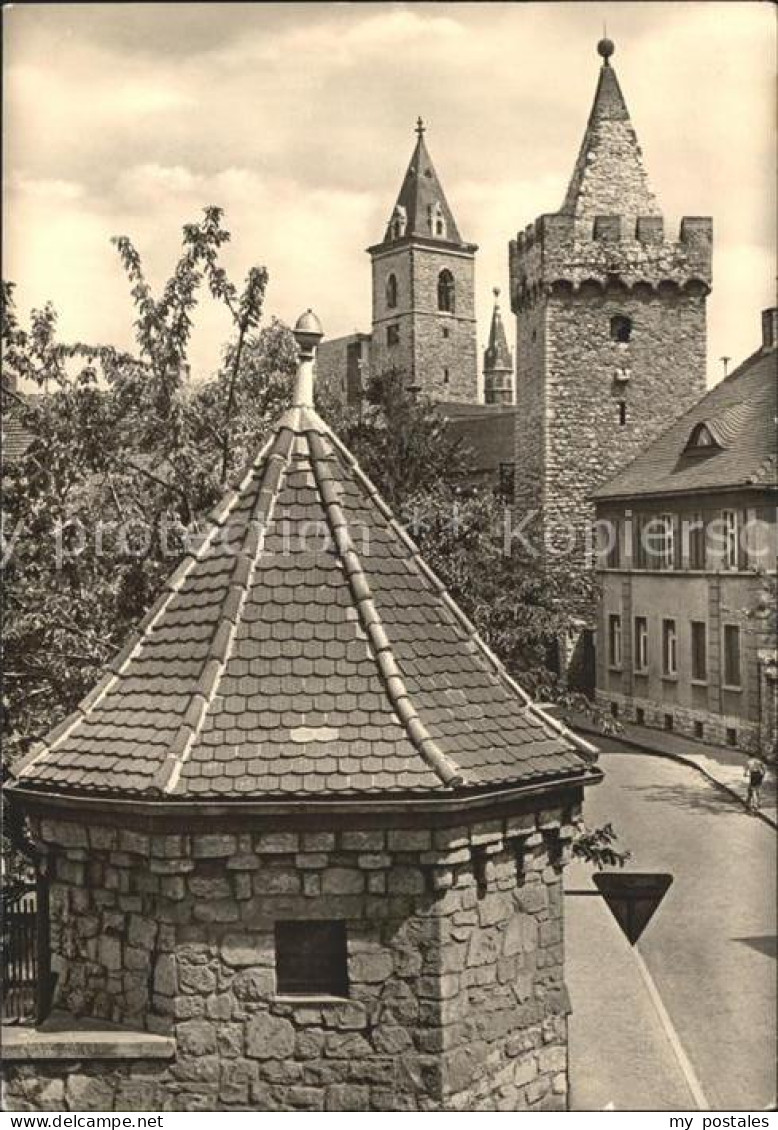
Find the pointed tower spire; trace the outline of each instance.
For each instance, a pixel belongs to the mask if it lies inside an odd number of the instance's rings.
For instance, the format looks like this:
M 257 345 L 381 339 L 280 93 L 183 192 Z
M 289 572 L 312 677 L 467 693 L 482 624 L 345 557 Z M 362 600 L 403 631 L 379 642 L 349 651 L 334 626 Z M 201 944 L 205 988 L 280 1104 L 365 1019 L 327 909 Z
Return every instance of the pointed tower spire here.
M 616 48 L 611 39 L 604 38 L 598 43 L 597 50 L 603 60 L 594 101 L 579 154 L 561 211 L 589 224 L 597 215 L 648 216 L 661 214 L 656 199 L 650 188 L 641 151 L 615 71 L 610 62 Z
M 499 305 L 500 288 L 496 286 L 493 290 L 495 300 L 489 335 L 489 342 L 484 354 L 484 399 L 487 404 L 512 403 L 513 399 L 512 385 L 513 361 L 508 345 Z
M 442 240 L 451 243 L 462 244 L 462 239 L 429 154 L 424 137 L 426 129 L 423 119 L 419 116 L 415 129 L 417 141 L 384 237 L 385 244 L 409 237 Z

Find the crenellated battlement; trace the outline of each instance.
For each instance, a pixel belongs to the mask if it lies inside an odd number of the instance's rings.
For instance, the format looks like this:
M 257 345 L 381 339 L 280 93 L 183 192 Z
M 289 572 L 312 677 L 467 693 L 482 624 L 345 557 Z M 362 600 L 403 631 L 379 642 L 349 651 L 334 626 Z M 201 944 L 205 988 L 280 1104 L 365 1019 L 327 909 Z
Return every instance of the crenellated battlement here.
M 524 229 L 508 246 L 511 284 L 511 306 L 514 313 L 533 301 L 539 289 L 561 282 L 576 287 L 585 282 L 605 284 L 619 281 L 628 286 L 643 283 L 655 288 L 665 282 L 681 287 L 691 283 L 703 287 L 706 292 L 710 288 L 713 232 L 711 217 L 683 217 L 677 240 L 666 239 L 663 218 L 659 216 L 596 215 L 586 228 L 570 214 L 544 214 Z

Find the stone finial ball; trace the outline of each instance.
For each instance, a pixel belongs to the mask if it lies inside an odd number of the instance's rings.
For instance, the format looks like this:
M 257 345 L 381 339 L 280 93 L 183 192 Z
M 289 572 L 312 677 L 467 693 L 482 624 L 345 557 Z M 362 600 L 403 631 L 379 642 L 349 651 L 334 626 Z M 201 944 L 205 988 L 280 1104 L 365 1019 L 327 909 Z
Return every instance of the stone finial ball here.
M 309 309 L 302 314 L 295 325 L 293 332 L 299 346 L 306 350 L 315 348 L 318 343 L 324 335 L 320 322 L 314 313 Z
M 606 60 L 614 54 L 615 46 L 612 40 L 608 38 L 603 38 L 598 42 L 597 47 L 598 54 L 604 59 Z

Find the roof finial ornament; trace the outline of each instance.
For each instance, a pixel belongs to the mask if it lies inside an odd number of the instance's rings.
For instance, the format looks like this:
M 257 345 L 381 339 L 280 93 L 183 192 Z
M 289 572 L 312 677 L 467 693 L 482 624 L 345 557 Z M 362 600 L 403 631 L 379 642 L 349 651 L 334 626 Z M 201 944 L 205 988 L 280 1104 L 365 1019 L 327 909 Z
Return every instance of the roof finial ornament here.
M 607 37 L 607 28 L 604 23 L 603 28 L 604 34 L 602 39 L 597 43 L 597 51 L 604 61 L 604 66 L 609 66 L 609 58 L 615 53 L 615 45 L 612 40 Z
M 313 408 L 314 359 L 316 347 L 324 335 L 320 322 L 310 308 L 296 322 L 293 333 L 299 348 L 299 355 L 293 399 L 293 406 Z
M 495 300 L 495 305 L 497 305 L 501 291 L 499 286 L 495 286 L 493 289 L 493 293 Z
M 425 131 L 425 127 L 424 122 L 420 115 L 417 119 L 416 130 L 417 135 L 421 139 Z

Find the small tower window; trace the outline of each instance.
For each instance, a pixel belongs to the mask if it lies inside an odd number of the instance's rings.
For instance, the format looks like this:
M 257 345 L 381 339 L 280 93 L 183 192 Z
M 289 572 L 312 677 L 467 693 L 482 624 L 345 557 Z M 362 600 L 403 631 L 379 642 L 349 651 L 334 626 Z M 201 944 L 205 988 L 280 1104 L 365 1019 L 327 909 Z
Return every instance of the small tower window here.
M 447 269 L 445 269 L 439 273 L 438 282 L 438 310 L 445 312 L 454 312 L 455 304 L 455 286 L 453 274 Z
M 396 276 L 392 273 L 388 277 L 386 281 L 386 303 L 388 308 L 392 309 L 396 308 L 398 300 L 398 288 Z
M 449 384 L 450 376 L 448 368 L 444 368 L 443 373 L 443 382 L 446 386 Z
M 399 344 L 400 337 L 399 326 L 395 324 L 387 326 L 387 346 L 391 347 Z
M 624 344 L 629 342 L 632 334 L 633 324 L 630 318 L 623 315 L 614 315 L 610 321 L 610 336 L 611 340 Z
M 449 328 L 447 327 L 443 327 L 442 330 L 442 336 L 445 340 L 449 338 Z
M 623 427 L 626 425 L 627 419 L 627 406 L 625 400 L 618 401 L 619 419 L 619 425 Z

